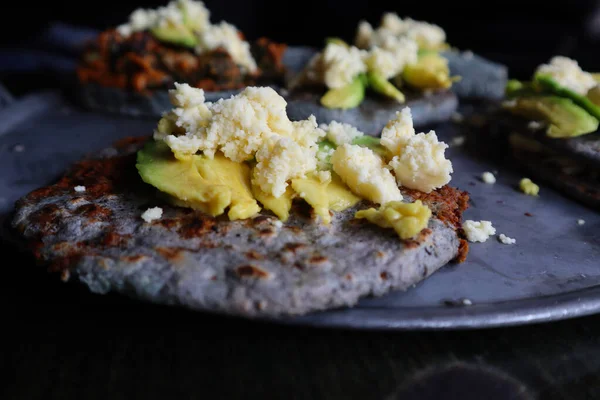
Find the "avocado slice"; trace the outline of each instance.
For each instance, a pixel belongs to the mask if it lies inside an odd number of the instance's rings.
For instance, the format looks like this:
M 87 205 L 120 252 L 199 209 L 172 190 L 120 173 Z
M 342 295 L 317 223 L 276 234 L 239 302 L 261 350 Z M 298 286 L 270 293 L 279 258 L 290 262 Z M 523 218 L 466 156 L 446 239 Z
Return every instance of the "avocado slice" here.
M 549 76 L 543 75 L 536 75 L 534 79 L 540 86 L 558 96 L 570 99 L 576 104 L 585 110 L 590 114 L 597 119 L 600 119 L 600 107 L 593 103 L 588 97 L 579 94 L 569 89 L 562 86 Z
M 400 103 L 406 102 L 405 95 L 388 80 L 383 76 L 377 73 L 369 72 L 367 76 L 369 86 L 375 91 L 385 96 L 396 100 Z
M 403 81 L 413 87 L 420 89 L 447 89 L 459 78 L 455 77 L 451 78 L 448 64 L 448 60 L 436 52 L 424 52 L 420 54 L 416 63 L 407 65 L 401 75 Z
M 198 41 L 192 30 L 186 26 L 177 24 L 177 25 L 158 26 L 151 28 L 151 34 L 159 40 L 163 42 L 185 47 L 192 48 L 196 46 Z
M 530 118 L 542 118 L 550 123 L 547 133 L 548 137 L 559 138 L 565 138 L 574 137 L 594 132 L 598 129 L 599 121 L 584 109 L 576 104 L 570 99 L 564 97 L 545 95 L 540 95 L 536 96 L 525 96 L 516 98 L 512 104 L 506 108 L 515 114 Z
M 246 164 L 233 162 L 220 154 L 211 159 L 201 155 L 194 155 L 184 159 L 175 158 L 169 147 L 163 141 L 149 141 L 137 154 L 136 168 L 143 181 L 155 187 L 163 193 L 174 198 L 174 204 L 202 211 L 214 216 L 222 214 L 229 208 L 227 215 L 232 220 L 249 218 L 259 212 L 260 208 L 251 193 L 250 178 L 250 169 Z
M 332 109 L 350 109 L 358 106 L 364 100 L 366 86 L 364 74 L 360 74 L 349 84 L 340 88 L 332 89 L 328 90 L 321 98 L 321 104 L 327 108 Z
M 596 86 L 594 87 L 588 91 L 587 95 L 586 95 L 589 100 L 595 104 L 595 105 L 600 106 L 600 86 Z

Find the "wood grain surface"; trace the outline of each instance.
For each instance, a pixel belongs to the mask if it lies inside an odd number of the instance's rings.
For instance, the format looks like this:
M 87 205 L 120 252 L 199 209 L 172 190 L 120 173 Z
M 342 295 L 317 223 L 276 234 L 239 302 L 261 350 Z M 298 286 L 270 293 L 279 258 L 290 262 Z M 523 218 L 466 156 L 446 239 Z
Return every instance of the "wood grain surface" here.
M 598 331 L 600 316 L 596 316 L 533 326 L 472 331 L 434 332 L 366 332 L 288 327 L 196 313 L 176 308 L 141 304 L 116 296 L 96 296 L 75 285 L 66 285 L 47 276 L 43 268 L 32 265 L 28 258 L 5 245 L 0 246 L 3 256 L 3 322 L 1 399 L 235 399 L 239 398 L 332 399 L 576 399 L 600 398 L 600 342 Z

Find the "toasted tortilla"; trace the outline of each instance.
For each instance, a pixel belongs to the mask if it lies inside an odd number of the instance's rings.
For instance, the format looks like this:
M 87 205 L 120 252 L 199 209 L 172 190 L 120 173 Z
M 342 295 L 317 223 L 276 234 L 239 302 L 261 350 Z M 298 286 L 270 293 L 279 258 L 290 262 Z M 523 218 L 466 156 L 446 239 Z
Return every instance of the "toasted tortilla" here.
M 135 168 L 135 153 L 142 145 L 140 140 L 132 140 L 117 147 L 107 149 L 94 158 L 80 162 L 55 184 L 33 191 L 18 201 L 11 226 L 16 237 L 30 249 L 38 260 L 49 266 L 49 270 L 60 274 L 63 280 L 77 280 L 96 293 L 116 292 L 151 302 L 184 306 L 192 309 L 247 316 L 295 315 L 354 304 L 363 296 L 384 294 L 392 290 L 404 290 L 424 279 L 453 259 L 464 259 L 468 248 L 458 234 L 462 213 L 468 202 L 468 194 L 447 186 L 429 194 L 413 191 L 403 193 L 410 199 L 419 198 L 432 208 L 434 215 L 429 224 L 414 240 L 401 241 L 392 229 L 383 229 L 353 217 L 355 210 L 369 206 L 363 203 L 352 209 L 334 215 L 331 226 L 326 226 L 312 218 L 309 208 L 302 202 L 295 203 L 289 220 L 281 226 L 276 218 L 267 212 L 248 220 L 230 221 L 183 208 L 172 207 L 161 201 L 154 188 L 142 182 Z M 156 205 L 164 209 L 163 218 L 147 223 L 140 218 L 143 211 Z M 86 192 L 75 192 L 76 185 L 86 186 Z

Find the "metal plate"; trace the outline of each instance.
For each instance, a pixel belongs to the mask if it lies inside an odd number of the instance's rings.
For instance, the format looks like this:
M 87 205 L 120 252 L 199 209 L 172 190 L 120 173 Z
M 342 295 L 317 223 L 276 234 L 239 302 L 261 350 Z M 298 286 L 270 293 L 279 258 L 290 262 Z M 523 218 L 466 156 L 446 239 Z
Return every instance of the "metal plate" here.
M 512 170 L 472 156 L 462 147 L 452 147 L 447 152 L 454 164 L 453 185 L 470 192 L 472 204 L 464 219 L 491 220 L 498 231 L 518 240 L 515 245 L 503 245 L 494 237 L 484 243 L 473 243 L 466 263 L 446 266 L 422 283 L 406 292 L 395 292 L 379 298 L 364 299 L 354 308 L 312 314 L 304 317 L 277 319 L 279 323 L 366 329 L 446 329 L 500 326 L 555 320 L 600 312 L 600 214 L 577 203 L 542 185 L 539 197 L 526 196 L 514 188 L 522 176 Z M 155 119 L 136 119 L 113 115 L 101 115 L 80 111 L 67 104 L 54 92 L 23 99 L 0 111 L 0 172 L 0 212 L 3 218 L 12 210 L 14 201 L 31 190 L 54 181 L 71 163 L 88 153 L 96 151 L 123 137 L 148 135 L 156 123 Z M 439 137 L 449 142 L 453 136 L 462 135 L 460 126 L 449 123 L 435 127 Z M 482 172 L 498 170 L 496 185 L 483 184 L 478 178 Z M 469 299 L 473 305 L 462 305 L 462 299 Z M 585 225 L 578 225 L 577 219 L 585 219 Z

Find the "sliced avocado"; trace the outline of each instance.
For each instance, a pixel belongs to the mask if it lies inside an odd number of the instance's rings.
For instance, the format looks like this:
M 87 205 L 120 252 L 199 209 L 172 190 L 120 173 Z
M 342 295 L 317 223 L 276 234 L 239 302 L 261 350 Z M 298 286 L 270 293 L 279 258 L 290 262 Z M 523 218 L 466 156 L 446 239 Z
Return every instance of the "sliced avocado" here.
M 541 86 L 556 95 L 570 99 L 576 104 L 585 110 L 590 114 L 597 119 L 600 119 L 600 107 L 595 104 L 588 98 L 562 86 L 549 76 L 537 74 L 534 79 Z
M 538 84 L 536 82 L 520 81 L 513 79 L 507 81 L 505 89 L 505 96 L 512 98 L 520 96 L 526 96 L 544 94 L 553 95 L 550 91 L 546 90 Z
M 447 59 L 443 57 L 437 52 L 423 52 L 418 58 L 416 63 L 407 65 L 402 73 L 402 80 L 411 86 L 420 89 L 445 89 L 450 87 L 458 78 L 455 77 L 451 78 Z
M 385 96 L 396 100 L 400 103 L 404 103 L 406 100 L 404 94 L 389 81 L 383 76 L 377 73 L 369 72 L 367 75 L 369 86 L 375 91 Z
M 385 158 L 387 154 L 387 149 L 383 146 L 382 146 L 380 142 L 380 138 L 375 137 L 367 135 L 362 135 L 364 136 L 359 136 L 355 138 L 351 143 L 357 145 L 364 147 L 366 147 L 372 150 L 376 153 Z
M 365 78 L 362 74 L 358 76 L 349 84 L 340 88 L 332 89 L 328 90 L 321 98 L 321 104 L 327 108 L 334 109 L 348 109 L 356 107 L 364 100 L 366 86 L 365 83 Z
M 169 25 L 165 26 L 158 26 L 151 29 L 151 33 L 160 41 L 173 44 L 180 46 L 192 48 L 197 45 L 197 39 L 191 29 L 184 25 Z
M 211 159 L 201 155 L 194 155 L 184 159 L 175 158 L 169 147 L 163 141 L 149 141 L 137 154 L 136 168 L 143 181 L 155 187 L 163 193 L 175 198 L 175 205 L 183 206 L 202 211 L 214 216 L 223 214 L 228 207 L 228 216 L 231 220 L 248 218 L 259 212 L 260 208 L 252 196 L 250 184 L 250 170 L 248 166 L 242 163 L 236 163 L 219 154 Z
M 555 138 L 565 138 L 578 136 L 593 132 L 598 129 L 599 121 L 584 109 L 576 104 L 570 99 L 557 96 L 541 96 L 527 96 L 516 98 L 512 104 L 506 108 L 515 114 L 536 119 L 541 118 L 548 121 L 550 125 L 547 131 L 547 136 Z

